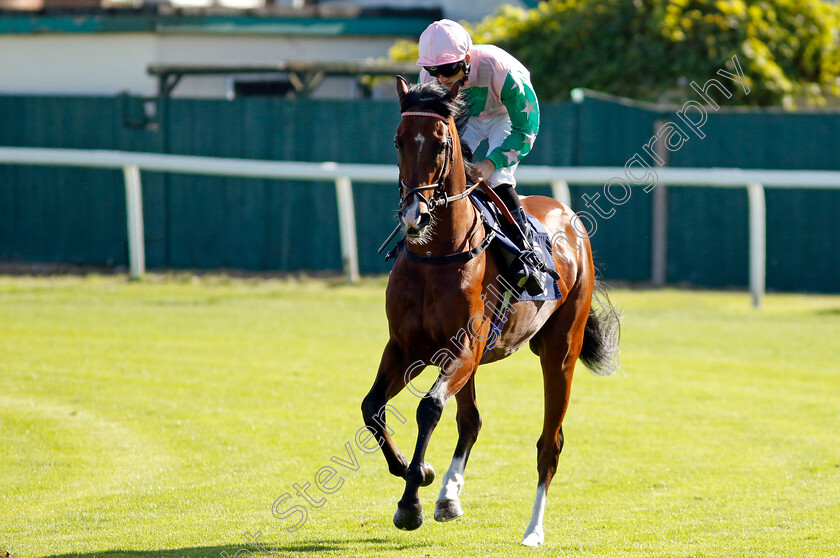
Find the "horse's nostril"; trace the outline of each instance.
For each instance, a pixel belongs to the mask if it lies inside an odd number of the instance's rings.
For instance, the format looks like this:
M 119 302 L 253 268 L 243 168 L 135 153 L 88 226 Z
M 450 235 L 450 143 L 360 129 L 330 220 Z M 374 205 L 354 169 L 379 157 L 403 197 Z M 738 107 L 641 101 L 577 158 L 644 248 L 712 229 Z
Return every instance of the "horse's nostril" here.
M 430 214 L 428 213 L 422 213 L 420 217 L 419 226 L 420 230 L 421 229 L 425 227 L 429 224 L 430 220 Z

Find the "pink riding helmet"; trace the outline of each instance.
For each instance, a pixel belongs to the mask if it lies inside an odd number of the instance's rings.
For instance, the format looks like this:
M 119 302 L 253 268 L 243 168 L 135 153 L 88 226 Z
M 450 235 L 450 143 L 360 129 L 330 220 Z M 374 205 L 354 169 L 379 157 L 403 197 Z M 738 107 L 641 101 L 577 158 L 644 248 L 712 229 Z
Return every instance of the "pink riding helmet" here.
M 469 34 L 461 25 L 454 21 L 446 19 L 442 19 L 433 23 L 427 27 L 421 35 L 419 41 L 419 58 L 415 64 L 422 66 L 435 66 L 457 62 L 464 60 L 473 43 Z

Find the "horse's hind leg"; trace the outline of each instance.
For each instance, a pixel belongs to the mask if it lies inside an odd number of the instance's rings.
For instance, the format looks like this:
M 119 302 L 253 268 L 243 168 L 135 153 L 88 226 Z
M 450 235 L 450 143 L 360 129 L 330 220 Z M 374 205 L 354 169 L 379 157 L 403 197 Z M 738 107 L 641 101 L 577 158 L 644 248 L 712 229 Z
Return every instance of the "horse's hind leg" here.
M 544 380 L 544 422 L 542 432 L 537 444 L 538 483 L 531 520 L 525 532 L 522 544 L 528 546 L 539 546 L 544 540 L 543 519 L 548 489 L 557 468 L 558 460 L 564 442 L 562 423 L 568 405 L 574 368 L 581 349 L 584 329 L 590 304 L 584 304 L 570 293 L 568 301 L 549 319 L 531 345 L 540 357 Z
M 463 513 L 459 499 L 459 495 L 464 483 L 464 472 L 471 449 L 477 438 L 482 424 L 475 400 L 475 393 L 474 376 L 471 376 L 467 384 L 456 394 L 457 412 L 456 419 L 459 436 L 451 464 L 443 478 L 442 487 L 437 500 L 434 517 L 436 521 L 447 521 L 460 517 Z

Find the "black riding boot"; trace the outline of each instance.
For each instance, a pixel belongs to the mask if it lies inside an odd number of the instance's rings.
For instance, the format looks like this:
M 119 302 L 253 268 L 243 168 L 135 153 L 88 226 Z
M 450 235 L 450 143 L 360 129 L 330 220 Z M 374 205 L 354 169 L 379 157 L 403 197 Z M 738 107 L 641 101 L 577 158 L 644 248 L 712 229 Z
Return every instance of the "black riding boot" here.
M 528 224 L 526 214 L 519 198 L 515 191 L 514 186 L 510 184 L 502 184 L 494 187 L 494 190 L 510 211 L 519 228 L 511 226 L 512 239 L 524 253 L 513 261 L 510 271 L 515 285 L 526 291 L 533 297 L 542 293 L 546 279 L 546 275 L 540 254 L 536 253 L 541 250 L 531 235 L 531 229 Z

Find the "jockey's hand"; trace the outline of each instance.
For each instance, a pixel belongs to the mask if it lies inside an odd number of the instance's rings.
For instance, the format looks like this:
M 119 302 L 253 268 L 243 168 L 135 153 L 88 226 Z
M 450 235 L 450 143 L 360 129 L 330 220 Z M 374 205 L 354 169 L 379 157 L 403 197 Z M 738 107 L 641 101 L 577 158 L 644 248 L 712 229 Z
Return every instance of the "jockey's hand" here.
M 479 181 L 483 181 L 487 180 L 492 173 L 497 169 L 494 164 L 490 159 L 485 159 L 475 165 L 476 171 L 476 177 Z

